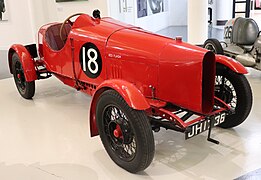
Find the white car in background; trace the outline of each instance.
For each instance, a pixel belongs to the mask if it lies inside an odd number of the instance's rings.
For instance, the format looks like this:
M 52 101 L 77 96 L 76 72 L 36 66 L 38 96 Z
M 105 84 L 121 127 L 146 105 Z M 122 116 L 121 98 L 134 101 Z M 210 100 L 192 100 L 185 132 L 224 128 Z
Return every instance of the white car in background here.
M 261 38 L 259 28 L 257 24 L 254 19 L 248 18 L 244 18 L 240 17 L 238 18 L 232 19 L 227 22 L 224 29 L 224 40 L 225 41 L 221 42 L 216 39 L 210 39 L 206 40 L 203 47 L 217 54 L 225 55 L 235 59 L 245 66 L 252 67 L 256 69 L 261 70 Z

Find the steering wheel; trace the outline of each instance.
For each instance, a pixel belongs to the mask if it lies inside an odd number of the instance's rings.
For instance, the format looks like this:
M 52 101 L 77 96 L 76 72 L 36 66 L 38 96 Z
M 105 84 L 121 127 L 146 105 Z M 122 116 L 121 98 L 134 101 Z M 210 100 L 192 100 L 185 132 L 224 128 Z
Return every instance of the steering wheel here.
M 85 13 L 77 13 L 75 14 L 74 14 L 70 16 L 66 19 L 65 20 L 61 26 L 60 31 L 60 36 L 61 40 L 65 43 L 67 39 L 68 35 L 69 34 L 65 34 L 65 37 L 63 37 L 63 31 L 65 27 L 65 26 L 68 22 L 71 27 L 73 24 L 73 23 L 70 19 L 76 16 L 79 16 Z

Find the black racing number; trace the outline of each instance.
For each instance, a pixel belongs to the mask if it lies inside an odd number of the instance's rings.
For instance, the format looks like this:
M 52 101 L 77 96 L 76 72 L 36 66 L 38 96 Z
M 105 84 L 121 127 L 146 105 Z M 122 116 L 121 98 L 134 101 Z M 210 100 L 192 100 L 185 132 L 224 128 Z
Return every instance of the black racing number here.
M 100 53 L 98 49 L 94 44 L 90 43 L 87 43 L 83 45 L 80 51 L 80 59 L 81 67 L 82 69 L 89 78 L 96 78 L 100 75 L 102 68 L 102 59 Z
M 232 32 L 233 26 L 227 26 L 226 28 L 225 26 L 224 33 L 224 39 L 230 39 L 232 35 Z

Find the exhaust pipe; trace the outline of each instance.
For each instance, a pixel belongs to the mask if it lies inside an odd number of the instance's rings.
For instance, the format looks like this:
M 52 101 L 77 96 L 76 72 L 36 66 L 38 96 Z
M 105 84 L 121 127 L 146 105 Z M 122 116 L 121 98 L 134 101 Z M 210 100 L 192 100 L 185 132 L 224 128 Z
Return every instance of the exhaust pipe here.
M 236 56 L 236 57 L 235 59 L 245 66 L 252 67 L 256 65 L 256 61 L 255 60 L 251 55 L 247 53 L 248 54 L 244 54 Z

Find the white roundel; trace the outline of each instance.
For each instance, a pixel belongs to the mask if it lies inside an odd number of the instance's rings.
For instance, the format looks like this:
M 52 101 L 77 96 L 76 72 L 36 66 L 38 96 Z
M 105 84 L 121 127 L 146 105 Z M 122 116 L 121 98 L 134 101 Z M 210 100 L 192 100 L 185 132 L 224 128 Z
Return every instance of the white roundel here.
M 89 71 L 93 74 L 96 74 L 98 72 L 99 68 L 97 61 L 98 55 L 97 51 L 95 49 L 91 48 L 87 51 L 88 63 L 88 67 Z M 94 54 L 92 58 L 91 54 L 92 53 Z M 91 65 L 93 64 L 94 66 L 92 67 Z
M 92 78 L 96 78 L 100 75 L 102 66 L 102 61 L 99 50 L 98 49 L 94 44 L 88 43 L 81 48 L 81 50 L 80 57 L 82 69 L 88 77 Z

